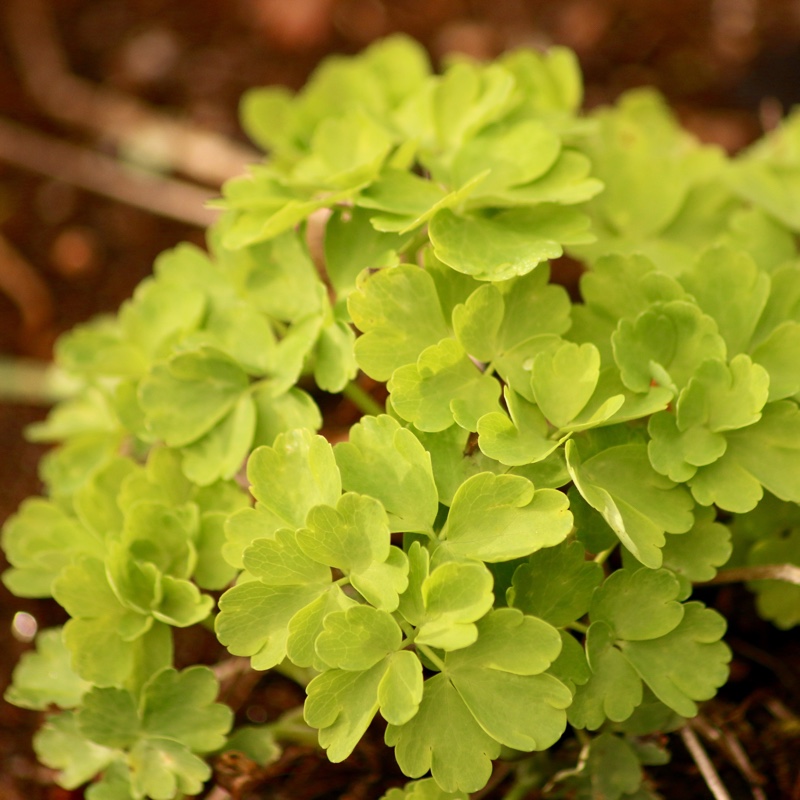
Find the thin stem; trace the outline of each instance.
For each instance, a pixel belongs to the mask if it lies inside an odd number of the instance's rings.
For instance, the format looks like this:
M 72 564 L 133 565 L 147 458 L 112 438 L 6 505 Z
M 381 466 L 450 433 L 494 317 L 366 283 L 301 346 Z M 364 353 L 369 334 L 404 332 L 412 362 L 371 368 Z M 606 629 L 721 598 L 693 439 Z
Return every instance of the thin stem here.
M 764 565 L 730 568 L 719 571 L 713 579 L 703 582 L 703 584 L 711 584 L 732 583 L 759 580 L 770 580 L 783 581 L 796 585 L 800 585 L 800 566 L 785 564 Z
M 431 649 L 424 645 L 416 644 L 415 646 L 441 671 L 445 671 L 445 663 L 435 655 Z
M 303 717 L 303 707 L 299 706 L 288 711 L 279 718 L 267 726 L 278 741 L 303 745 L 314 747 L 318 747 L 318 739 L 317 732 L 306 724 Z
M 78 385 L 59 369 L 50 364 L 29 359 L 15 358 L 0 358 L 0 400 L 7 402 L 16 402 L 41 405 L 51 405 L 75 394 Z
M 577 632 L 584 634 L 588 633 L 588 626 L 582 623 L 575 621 L 564 627 L 566 627 Z
M 698 768 L 709 789 L 716 800 L 732 800 L 731 797 L 694 731 L 687 724 L 679 730 L 680 737 Z
M 298 667 L 285 658 L 281 663 L 272 667 L 273 671 L 285 677 L 303 687 L 307 686 L 310 682 L 317 674 L 313 669 Z
M 361 411 L 367 415 L 377 416 L 385 413 L 385 408 L 381 406 L 378 402 L 355 381 L 352 381 L 343 388 L 342 394 L 352 402 Z
M 616 543 L 610 547 L 606 549 L 597 554 L 594 558 L 594 562 L 598 564 L 603 565 L 610 555 L 613 553 L 617 546 Z

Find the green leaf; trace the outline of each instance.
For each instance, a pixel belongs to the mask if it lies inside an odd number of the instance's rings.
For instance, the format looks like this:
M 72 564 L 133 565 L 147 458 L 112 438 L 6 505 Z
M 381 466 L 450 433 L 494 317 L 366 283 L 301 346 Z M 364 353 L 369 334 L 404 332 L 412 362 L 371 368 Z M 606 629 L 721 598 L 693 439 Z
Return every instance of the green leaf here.
M 90 684 L 79 677 L 72 669 L 70 663 L 70 653 L 62 641 L 62 628 L 50 628 L 40 632 L 36 639 L 37 651 L 28 651 L 22 655 L 14 670 L 11 684 L 3 695 L 6 701 L 22 708 L 44 710 L 53 705 L 68 709 L 79 705 L 83 696 L 90 688 Z
M 703 505 L 715 503 L 724 509 L 741 513 L 751 510 L 762 496 L 762 486 L 781 499 L 792 502 L 800 502 L 800 471 L 798 467 L 798 451 L 800 447 L 800 411 L 792 401 L 780 401 L 766 406 L 760 421 L 744 429 L 728 432 L 727 437 L 728 446 L 724 456 L 714 464 L 700 469 L 691 482 L 692 494 Z
M 717 569 L 727 563 L 732 551 L 731 533 L 725 525 L 714 521 L 715 514 L 713 509 L 700 507 L 695 511 L 695 524 L 688 533 L 677 535 L 667 534 L 663 550 L 663 566 L 676 574 L 683 585 L 680 599 L 685 599 L 691 593 L 691 587 L 686 584 L 711 580 L 717 573 Z
M 148 424 L 154 435 L 163 440 L 171 447 L 179 447 L 195 441 L 215 427 L 233 408 L 248 385 L 247 376 L 238 364 L 222 352 L 206 348 L 195 352 L 176 355 L 166 364 L 157 365 L 140 384 L 139 401 L 147 416 Z
M 492 607 L 494 600 L 492 592 L 493 577 L 484 565 L 473 562 L 448 562 L 437 567 L 428 575 L 417 574 L 412 590 L 418 593 L 418 598 L 412 606 L 410 597 L 401 608 L 401 613 L 409 615 L 414 624 L 418 626 L 415 642 L 445 650 L 455 650 L 468 646 L 476 640 L 478 633 L 475 623 Z M 427 557 L 423 565 L 417 564 L 427 571 Z
M 546 419 L 539 409 L 508 386 L 504 390 L 504 396 L 510 417 L 501 412 L 491 412 L 478 419 L 479 446 L 486 455 L 508 466 L 519 466 L 542 461 L 560 446 L 561 441 L 549 438 L 550 430 Z
M 800 373 L 796 366 L 800 357 L 800 323 L 789 320 L 779 325 L 751 351 L 752 360 L 764 368 L 769 373 L 769 402 L 795 396 L 800 392 Z
M 456 492 L 442 535 L 442 547 L 449 553 L 458 557 L 473 558 L 491 562 L 505 561 L 527 555 L 542 548 L 556 545 L 566 537 L 572 526 L 572 519 L 565 496 L 556 490 L 544 489 L 534 492 L 533 485 L 526 479 L 518 476 L 481 473 L 466 480 Z
M 630 444 L 611 447 L 582 462 L 577 447 L 572 440 L 566 444 L 567 463 L 576 486 L 585 500 L 601 514 L 626 548 L 644 565 L 656 569 L 662 564 L 661 548 L 665 543 L 664 532 L 679 533 L 689 530 L 693 523 L 692 509 L 693 502 L 686 490 L 654 471 L 648 459 L 644 444 Z
M 600 354 L 596 347 L 590 343 L 579 345 L 567 341 L 553 352 L 545 351 L 538 354 L 533 361 L 531 379 L 534 396 L 539 407 L 550 423 L 557 427 L 562 427 L 573 420 L 586 405 L 594 393 L 600 374 Z
M 423 350 L 416 362 L 396 369 L 387 385 L 391 394 L 393 406 L 398 414 L 421 430 L 431 432 L 445 430 L 455 422 L 468 430 L 477 430 L 477 420 L 485 414 L 497 409 L 500 386 L 497 380 L 477 369 L 459 343 L 452 339 L 443 339 L 440 343 Z
M 82 706 L 77 715 L 78 726 L 82 734 L 92 741 L 105 747 L 126 749 L 133 746 L 142 733 L 140 720 L 135 699 L 131 693 L 123 689 L 94 687 L 84 698 Z
M 42 728 L 34 734 L 33 745 L 38 759 L 46 766 L 59 771 L 56 779 L 59 786 L 69 790 L 75 789 L 90 780 L 107 767 L 117 757 L 117 753 L 113 750 L 90 741 L 79 730 L 75 713 L 67 712 L 49 718 Z
M 508 603 L 526 613 L 543 620 L 556 627 L 564 627 L 579 619 L 588 611 L 593 593 L 602 580 L 602 569 L 599 564 L 585 560 L 585 551 L 581 544 L 575 541 L 544 549 L 530 556 L 527 562 L 516 569 L 511 587 L 507 593 Z
M 190 752 L 186 746 L 178 742 L 164 738 L 147 738 L 139 741 L 129 755 L 132 788 L 135 796 L 146 796 L 156 800 L 172 800 L 178 792 L 195 795 L 201 791 L 205 782 L 210 778 L 212 771 L 208 764 Z
M 348 308 L 355 325 L 362 333 L 354 345 L 357 363 L 365 373 L 376 380 L 387 381 L 398 367 L 415 363 L 422 352 L 449 335 L 449 329 L 442 314 L 434 281 L 426 271 L 412 265 L 402 265 L 371 274 L 363 273 L 357 282 L 357 289 L 348 296 Z
M 593 238 L 588 231 L 588 218 L 575 209 L 556 205 L 542 204 L 533 208 L 514 209 L 491 216 L 476 214 L 459 216 L 447 209 L 439 211 L 429 222 L 429 233 L 436 257 L 456 270 L 482 280 L 500 281 L 531 272 L 542 262 L 562 255 L 564 245 L 585 243 Z
M 659 699 L 682 716 L 690 718 L 697 714 L 697 702 L 710 699 L 728 678 L 728 663 L 732 655 L 727 646 L 720 640 L 725 630 L 725 621 L 717 612 L 691 601 L 684 606 L 685 612 L 681 623 L 666 635 L 646 641 L 622 642 L 620 647 L 626 658 Z
M 388 725 L 384 739 L 389 746 L 394 746 L 397 762 L 404 773 L 413 778 L 420 777 L 430 770 L 436 783 L 444 790 L 450 792 L 473 792 L 483 788 L 491 775 L 493 759 L 499 757 L 501 745 L 481 728 L 455 688 L 443 673 L 425 681 L 419 712 L 403 726 Z
M 685 386 L 701 363 L 710 359 L 726 360 L 726 347 L 714 320 L 701 312 L 696 305 L 680 300 L 653 304 L 634 320 L 622 319 L 612 337 L 615 359 L 620 369 L 623 382 L 633 391 L 643 393 L 649 389 L 652 381 L 671 389 L 675 393 Z
M 309 725 L 320 729 L 319 737 L 320 745 L 327 750 L 328 759 L 337 763 L 348 757 L 366 731 L 372 719 L 380 708 L 383 715 L 402 725 L 414 717 L 423 695 L 422 667 L 415 655 L 407 651 L 390 655 L 365 671 L 328 670 L 315 678 L 307 687 L 308 696 L 304 710 L 304 718 Z
M 309 430 L 295 430 L 279 435 L 271 447 L 259 447 L 249 458 L 247 470 L 252 492 L 261 507 L 290 527 L 298 528 L 304 525 L 309 510 L 314 506 L 321 504 L 335 505 L 341 493 L 341 481 L 331 446 L 322 436 L 314 436 Z
M 65 567 L 81 555 L 102 557 L 104 550 L 102 541 L 52 501 L 41 498 L 32 498 L 23 502 L 18 512 L 9 519 L 3 528 L 2 547 L 12 568 L 3 573 L 3 581 L 7 588 L 19 597 L 47 597 L 51 595 L 52 584 Z
M 686 290 L 692 294 L 702 311 L 714 319 L 731 356 L 747 351 L 770 292 L 770 278 L 759 269 L 750 255 L 729 247 L 718 247 L 706 250 L 697 260 L 693 268 L 680 276 L 679 280 Z M 721 284 L 730 287 L 723 297 L 719 290 Z
M 679 584 L 673 573 L 663 569 L 655 570 L 641 568 L 635 571 L 619 569 L 612 573 L 594 593 L 591 602 L 590 616 L 593 622 L 600 621 L 606 623 L 617 638 L 634 641 L 663 637 L 679 625 L 684 615 L 684 607 L 674 599 L 679 595 Z
M 161 670 L 143 688 L 139 703 L 142 729 L 146 736 L 167 738 L 181 743 L 194 752 L 206 753 L 222 748 L 233 719 L 232 711 L 225 705 L 215 702 L 219 691 L 219 686 L 213 672 L 206 667 L 195 666 L 179 672 L 173 669 Z
M 462 792 L 453 793 L 442 790 L 432 778 L 416 781 L 407 782 L 402 788 L 393 788 L 383 795 L 379 800 L 468 800 L 468 796 Z
M 431 457 L 416 437 L 389 416 L 365 417 L 350 429 L 349 441 L 337 444 L 333 450 L 341 474 L 344 489 L 368 495 L 380 501 L 388 513 L 390 531 L 430 531 L 438 511 L 438 497 L 431 465 Z
M 577 687 L 573 701 L 567 712 L 570 725 L 580 729 L 596 730 L 607 720 L 621 722 L 629 718 L 642 699 L 642 682 L 634 669 L 614 643 L 612 630 L 603 622 L 592 622 L 588 632 L 586 642 L 586 650 L 591 673 L 588 681 Z
M 560 738 L 566 726 L 566 710 L 572 699 L 571 692 L 551 675 L 541 674 L 555 659 L 561 647 L 560 635 L 552 626 L 540 620 L 525 616 L 514 608 L 494 610 L 478 623 L 478 641 L 468 648 L 447 654 L 445 661 L 445 672 L 469 710 L 485 732 L 506 746 L 525 751 L 547 749 Z
M 407 238 L 396 234 L 377 231 L 369 221 L 370 211 L 360 208 L 335 211 L 326 224 L 324 242 L 326 271 L 338 296 L 345 296 L 355 289 L 358 276 L 365 268 L 378 269 L 397 266 L 399 262 L 398 252 L 402 250 Z
M 316 640 L 315 647 L 320 658 L 331 667 L 348 671 L 364 671 L 370 669 L 387 655 L 399 649 L 402 637 L 402 632 L 390 614 L 365 605 L 359 605 L 344 611 L 328 614 L 325 618 L 323 631 Z
M 641 764 L 633 747 L 624 738 L 608 733 L 603 733 L 591 740 L 583 778 L 590 796 L 612 800 L 618 800 L 633 795 L 642 784 L 643 777 Z

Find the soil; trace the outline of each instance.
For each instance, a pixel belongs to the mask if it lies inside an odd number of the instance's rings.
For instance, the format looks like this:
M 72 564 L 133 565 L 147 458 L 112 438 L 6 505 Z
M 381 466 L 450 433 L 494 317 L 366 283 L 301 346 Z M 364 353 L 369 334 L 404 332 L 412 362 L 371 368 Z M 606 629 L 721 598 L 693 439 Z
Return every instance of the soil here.
M 586 77 L 586 106 L 611 101 L 627 88 L 649 83 L 663 90 L 687 126 L 703 140 L 718 142 L 731 153 L 750 143 L 800 99 L 800 6 L 791 0 L 381 0 L 44 0 L 4 0 L 0 28 L 0 118 L 107 155 L 115 155 L 112 139 L 40 106 L 25 86 L 32 66 L 63 60 L 77 75 L 102 88 L 116 90 L 194 125 L 245 143 L 235 115 L 240 94 L 251 86 L 276 83 L 298 88 L 325 54 L 354 52 L 384 34 L 401 30 L 422 41 L 436 61 L 454 50 L 490 58 L 511 47 L 564 44 L 577 51 Z M 0 355 L 48 360 L 57 334 L 96 314 L 114 311 L 148 272 L 157 253 L 185 239 L 202 244 L 201 230 L 19 168 L 0 157 L 0 237 L 14 248 L 25 264 L 12 269 L 5 254 L 0 259 Z M 721 735 L 721 746 L 705 743 L 732 798 L 800 799 L 800 776 L 796 761 L 800 708 L 800 642 L 760 621 L 744 589 L 706 590 L 704 599 L 732 619 L 728 641 L 735 652 L 731 681 L 703 714 Z M 346 763 L 332 767 L 315 751 L 294 747 L 266 771 L 239 759 L 219 762 L 205 797 L 266 798 L 371 800 L 402 780 L 377 727 Z M 80 800 L 82 792 L 60 790 L 31 754 L 30 741 L 40 716 L 0 702 L 0 796 L 5 800 Z M 42 406 L 0 404 L 0 524 L 25 497 L 40 491 L 35 468 L 45 448 L 24 442 L 23 429 L 46 414 Z M 24 609 L 41 628 L 63 621 L 63 612 L 50 601 L 19 601 L 0 587 L 0 690 L 6 686 L 19 655 L 31 646 L 14 615 Z M 282 678 L 267 675 L 238 700 L 240 721 L 263 722 L 302 700 L 294 684 Z M 692 760 L 674 737 L 672 765 L 651 770 L 655 786 L 668 799 L 711 797 Z M 215 663 L 222 655 L 211 634 L 182 633 L 177 654 L 182 663 Z M 746 776 L 737 767 L 736 745 L 747 754 L 757 774 Z M 42 36 L 36 20 L 54 24 L 55 41 Z M 504 786 L 499 772 L 496 788 L 485 797 L 502 797 Z

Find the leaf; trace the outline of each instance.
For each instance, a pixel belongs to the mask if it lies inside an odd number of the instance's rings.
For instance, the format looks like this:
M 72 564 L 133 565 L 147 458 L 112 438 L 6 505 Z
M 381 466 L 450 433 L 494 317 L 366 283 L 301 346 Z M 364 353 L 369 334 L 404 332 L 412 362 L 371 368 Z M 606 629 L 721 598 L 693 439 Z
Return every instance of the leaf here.
M 724 509 L 741 513 L 751 510 L 762 496 L 762 486 L 781 499 L 792 502 L 800 502 L 800 471 L 798 467 L 798 450 L 800 446 L 800 412 L 792 401 L 780 401 L 766 406 L 760 421 L 744 429 L 728 432 L 727 437 L 728 445 L 725 455 L 713 465 L 700 469 L 691 482 L 692 494 L 703 505 L 715 503 Z
M 585 560 L 585 551 L 580 543 L 572 541 L 538 551 L 529 557 L 527 562 L 515 569 L 512 586 L 507 593 L 508 604 L 526 613 L 543 620 L 556 627 L 564 627 L 576 621 L 588 611 L 593 593 L 602 580 L 602 569 L 599 564 Z
M 652 380 L 676 393 L 685 386 L 701 363 L 710 359 L 726 360 L 726 347 L 713 319 L 703 314 L 696 305 L 680 300 L 654 304 L 634 320 L 622 319 L 612 337 L 614 357 L 620 369 L 623 382 L 633 391 L 643 393 L 649 389 Z
M 576 486 L 586 501 L 601 514 L 623 544 L 641 563 L 653 569 L 658 568 L 662 561 L 661 548 L 664 544 L 664 533 L 681 533 L 689 529 L 693 523 L 691 498 L 685 490 L 667 478 L 656 473 L 650 465 L 644 445 L 632 444 L 610 447 L 582 463 L 576 444 L 570 440 L 566 446 L 567 463 Z
M 443 542 L 441 546 L 448 552 L 459 557 L 473 558 L 491 562 L 505 561 L 527 555 L 539 549 L 557 544 L 566 537 L 572 526 L 572 519 L 565 496 L 556 490 L 544 489 L 534 493 L 533 485 L 526 479 L 518 476 L 481 473 L 468 479 L 457 490 L 442 534 Z
M 617 638 L 633 641 L 659 638 L 666 635 L 680 624 L 684 614 L 684 607 L 675 600 L 679 592 L 679 584 L 674 575 L 665 569 L 653 570 L 642 568 L 635 571 L 619 569 L 612 573 L 594 593 L 591 602 L 590 616 L 593 622 L 604 621 Z
M 14 669 L 11 685 L 6 689 L 4 696 L 5 701 L 22 708 L 45 710 L 52 704 L 65 709 L 73 708 L 79 705 L 83 696 L 90 688 L 90 684 L 79 677 L 72 669 L 70 663 L 70 652 L 63 643 L 61 628 L 50 628 L 40 632 L 36 639 L 37 650 L 24 652 Z
M 328 614 L 324 621 L 324 630 L 316 639 L 315 648 L 320 658 L 332 668 L 350 671 L 367 671 L 389 654 L 399 650 L 402 638 L 402 632 L 390 614 L 365 605 L 359 605 L 344 611 Z
M 147 738 L 139 741 L 129 755 L 132 789 L 135 796 L 146 796 L 156 800 L 172 800 L 179 791 L 193 796 L 201 791 L 205 782 L 210 778 L 212 771 L 208 764 L 191 753 L 185 745 L 166 738 Z
M 713 509 L 700 507 L 695 511 L 695 523 L 689 533 L 677 535 L 667 534 L 663 551 L 663 566 L 676 574 L 683 585 L 679 599 L 686 599 L 691 592 L 691 587 L 685 584 L 712 580 L 717 573 L 717 569 L 727 563 L 732 551 L 731 534 L 727 526 L 714 521 L 715 514 Z
M 602 733 L 591 741 L 586 768 L 586 777 L 587 789 L 593 797 L 615 800 L 633 795 L 643 783 L 642 767 L 634 749 L 624 738 L 608 733 Z
M 469 710 L 484 731 L 506 746 L 525 751 L 547 749 L 560 738 L 566 726 L 565 710 L 573 699 L 570 691 L 554 677 L 542 673 L 555 659 L 561 647 L 560 637 L 555 629 L 540 620 L 526 616 L 514 609 L 500 609 L 492 612 L 478 623 L 478 640 L 471 647 L 446 654 L 445 672 Z
M 47 597 L 51 595 L 52 584 L 65 567 L 77 557 L 83 555 L 102 557 L 104 549 L 102 542 L 92 533 L 52 501 L 41 498 L 31 498 L 23 502 L 18 511 L 4 524 L 2 536 L 2 547 L 12 567 L 3 573 L 3 584 L 18 597 Z
M 355 345 L 355 355 L 359 366 L 368 376 L 386 382 L 399 367 L 415 363 L 422 352 L 449 335 L 449 330 L 443 317 L 434 282 L 427 272 L 415 266 L 401 265 L 370 275 L 364 272 L 357 282 L 356 290 L 348 296 L 348 308 L 355 325 L 362 333 Z
M 541 204 L 536 207 L 504 211 L 492 216 L 476 214 L 459 216 L 447 209 L 439 211 L 429 222 L 429 235 L 437 257 L 452 268 L 481 280 L 501 281 L 532 272 L 541 262 L 562 256 L 564 245 L 585 243 L 592 238 L 588 231 L 588 219 L 581 213 L 573 209 L 556 205 Z
M 475 622 L 486 614 L 495 601 L 492 592 L 493 577 L 485 566 L 474 562 L 448 562 L 438 566 L 428 574 L 417 574 L 415 584 L 420 595 L 412 614 L 413 624 L 418 626 L 415 642 L 445 650 L 454 650 L 468 646 L 476 640 L 478 632 Z M 410 604 L 407 600 L 401 608 L 401 613 L 408 614 Z M 427 572 L 427 558 L 423 566 Z
M 742 353 L 747 351 L 761 314 L 765 307 L 770 290 L 770 278 L 760 270 L 749 254 L 726 247 L 709 248 L 700 255 L 692 268 L 681 275 L 679 279 L 684 288 L 692 294 L 702 311 L 714 319 L 731 355 Z M 722 284 L 730 287 L 723 297 L 718 289 Z
M 443 791 L 432 778 L 416 781 L 407 782 L 402 788 L 393 788 L 383 795 L 379 800 L 468 800 L 468 796 L 461 792 L 452 793 Z
M 483 731 L 446 675 L 440 674 L 426 680 L 418 713 L 403 726 L 388 725 L 384 739 L 389 746 L 394 746 L 397 761 L 403 773 L 413 778 L 420 777 L 430 770 L 435 781 L 444 791 L 453 792 L 459 791 L 470 792 L 483 788 L 492 773 L 491 761 L 500 755 L 500 744 Z
M 518 466 L 542 461 L 560 446 L 561 441 L 548 438 L 550 431 L 547 421 L 537 407 L 507 386 L 503 390 L 510 417 L 501 412 L 491 412 L 478 419 L 479 446 L 486 455 L 510 466 Z
M 141 735 L 141 721 L 138 714 L 136 700 L 131 693 L 123 689 L 94 687 L 84 698 L 82 706 L 77 715 L 78 726 L 82 734 L 92 741 L 105 747 L 125 749 L 132 747 Z
M 142 380 L 139 390 L 139 399 L 153 434 L 172 447 L 178 447 L 191 443 L 210 431 L 231 411 L 248 385 L 247 376 L 238 364 L 220 351 L 205 348 L 198 351 L 176 355 L 168 363 L 156 365 L 149 375 Z
M 336 669 L 323 672 L 308 685 L 304 716 L 309 725 L 320 729 L 319 737 L 320 745 L 327 750 L 328 759 L 337 764 L 348 757 L 366 731 L 373 717 L 378 711 L 402 724 L 413 718 L 423 695 L 422 669 L 417 657 L 407 651 L 392 654 L 365 671 L 348 672 Z M 403 699 L 397 691 L 398 679 L 401 675 L 408 683 Z M 404 712 L 398 714 L 398 701 Z
M 350 579 L 354 587 L 371 603 L 388 611 L 397 609 L 398 596 L 407 586 L 407 561 L 404 552 L 390 546 L 390 537 L 387 515 L 379 501 L 369 497 L 348 492 L 339 499 L 335 509 L 329 506 L 316 506 L 308 513 L 307 526 L 297 532 L 297 544 L 307 556 L 317 562 L 342 570 Z M 380 579 L 376 581 L 374 573 L 377 566 Z M 379 568 L 384 562 L 388 568 Z
M 451 426 L 454 422 L 469 430 L 477 430 L 477 419 L 497 408 L 500 386 L 496 379 L 479 371 L 459 344 L 454 339 L 443 339 L 440 343 L 423 350 L 416 362 L 396 369 L 387 385 L 391 395 L 393 406 L 399 415 L 423 431 L 438 432 Z
M 34 734 L 33 745 L 38 759 L 46 766 L 59 771 L 56 779 L 59 786 L 69 790 L 75 789 L 90 780 L 107 767 L 118 756 L 114 750 L 98 745 L 84 737 L 78 727 L 76 715 L 70 711 L 50 717 L 40 730 Z
M 800 357 L 800 323 L 792 320 L 787 320 L 778 326 L 751 351 L 753 361 L 764 368 L 769 375 L 769 402 L 794 396 L 800 392 L 800 373 L 796 366 Z
M 531 379 L 534 396 L 539 407 L 549 421 L 556 427 L 562 427 L 573 420 L 580 413 L 594 393 L 600 374 L 600 354 L 596 347 L 590 343 L 579 345 L 570 342 L 566 342 L 556 350 L 540 352 L 533 360 Z
M 586 650 L 591 672 L 590 680 L 576 688 L 574 699 L 567 712 L 570 725 L 580 729 L 597 730 L 607 719 L 616 722 L 621 722 L 629 718 L 642 700 L 642 682 L 634 669 L 614 643 L 612 630 L 602 621 L 591 623 L 586 640 Z
M 387 513 L 390 531 L 431 531 L 438 509 L 438 497 L 431 465 L 431 457 L 416 437 L 389 416 L 365 417 L 350 429 L 349 440 L 338 444 L 333 449 L 341 475 L 344 489 L 368 495 L 380 501 Z
M 647 641 L 621 642 L 620 647 L 626 658 L 659 699 L 682 716 L 690 718 L 697 714 L 697 702 L 710 699 L 728 678 L 728 663 L 731 657 L 730 649 L 720 640 L 725 630 L 725 620 L 714 611 L 703 607 L 700 603 L 691 602 L 684 605 L 685 611 L 682 622 L 665 636 Z
M 309 509 L 320 504 L 335 505 L 341 493 L 341 481 L 331 446 L 323 437 L 313 435 L 310 431 L 300 429 L 279 435 L 271 447 L 262 447 L 253 452 L 248 462 L 247 472 L 253 494 L 261 507 L 290 527 L 298 528 L 304 525 Z

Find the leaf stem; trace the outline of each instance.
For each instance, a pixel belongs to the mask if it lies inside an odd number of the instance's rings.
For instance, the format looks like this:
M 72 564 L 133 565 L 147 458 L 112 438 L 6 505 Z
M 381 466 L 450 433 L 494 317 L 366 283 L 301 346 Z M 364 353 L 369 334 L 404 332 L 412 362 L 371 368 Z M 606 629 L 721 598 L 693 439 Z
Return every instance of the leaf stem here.
M 420 644 L 415 645 L 440 671 L 445 672 L 445 665 L 443 661 L 428 647 Z
M 1 357 L 0 362 L 0 399 L 4 401 L 48 406 L 77 394 L 80 385 L 78 381 L 71 378 L 58 368 L 51 364 L 30 359 Z
M 588 632 L 589 626 L 579 622 L 575 621 L 565 626 L 567 628 L 583 634 L 585 634 Z
M 610 555 L 616 549 L 617 545 L 615 544 L 610 547 L 602 551 L 596 555 L 593 560 L 596 564 L 603 565 Z
M 303 707 L 299 706 L 289 710 L 276 720 L 266 726 L 278 741 L 315 747 L 319 747 L 317 732 L 305 723 L 303 716 Z
M 366 415 L 376 416 L 385 413 L 385 408 L 381 406 L 378 402 L 355 381 L 351 381 L 346 385 L 342 391 L 342 395 L 347 398 L 361 411 Z
M 784 564 L 764 565 L 730 568 L 719 571 L 715 577 L 708 581 L 703 581 L 702 585 L 743 582 L 758 580 L 774 580 L 787 582 L 796 585 L 800 585 L 800 566 L 786 563 Z

